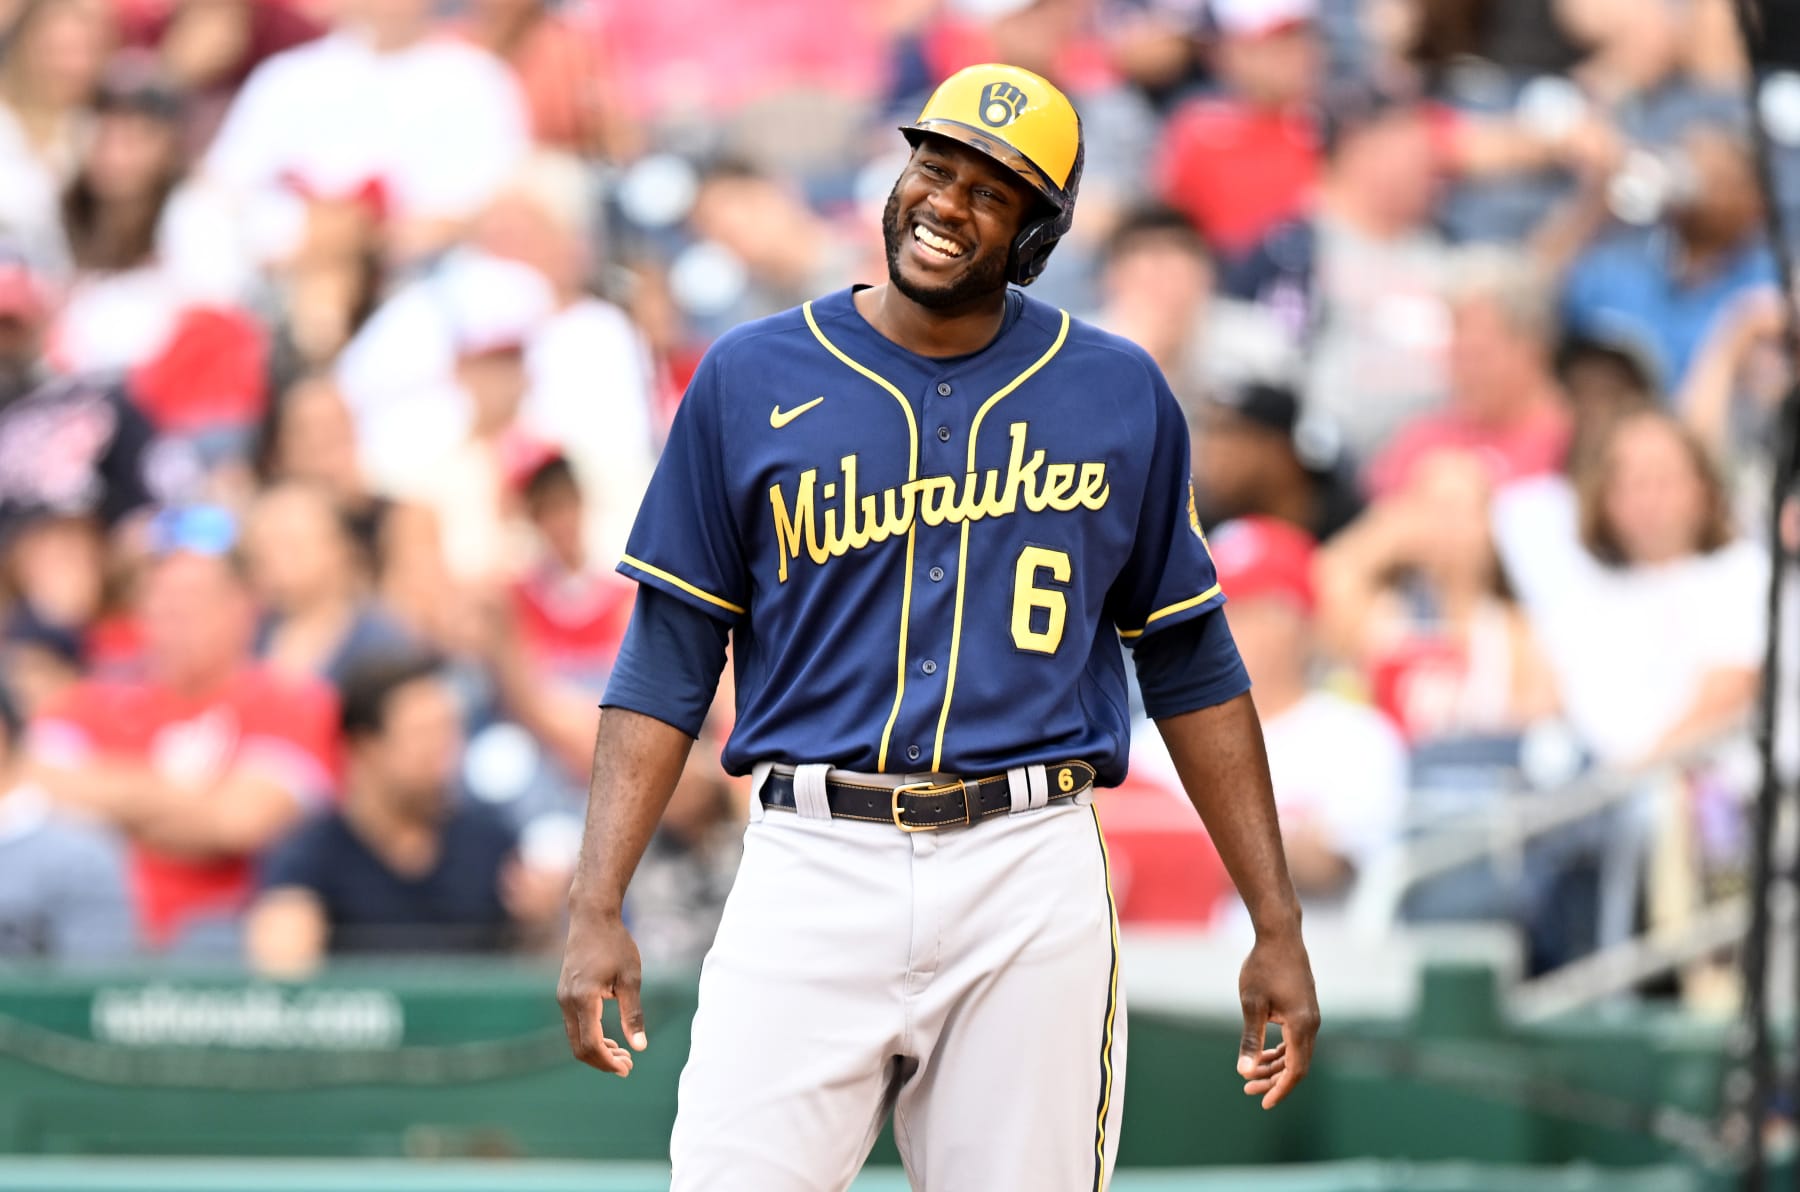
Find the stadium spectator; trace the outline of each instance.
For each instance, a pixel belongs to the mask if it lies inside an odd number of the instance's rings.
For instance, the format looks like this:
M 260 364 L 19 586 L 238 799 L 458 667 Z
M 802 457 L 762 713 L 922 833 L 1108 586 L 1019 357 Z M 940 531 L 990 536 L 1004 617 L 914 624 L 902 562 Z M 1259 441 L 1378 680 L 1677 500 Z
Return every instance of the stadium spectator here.
M 4 548 L 4 585 L 11 597 L 7 634 L 17 631 L 25 643 L 47 648 L 51 652 L 92 666 L 102 660 L 88 657 L 94 627 L 107 611 L 107 542 L 100 528 L 91 517 L 35 515 L 15 524 Z M 35 707 L 37 687 L 10 670 L 15 696 Z
M 359 238 L 344 231 L 369 218 L 382 223 L 387 251 L 397 260 L 416 260 L 450 245 L 523 159 L 529 147 L 529 123 L 519 91 L 504 63 L 474 46 L 435 36 L 430 5 L 423 0 L 354 0 L 342 6 L 339 25 L 326 35 L 270 58 L 252 73 L 230 110 L 206 158 L 206 173 L 243 205 L 243 218 L 269 222 L 262 259 L 281 262 L 303 251 L 331 256 L 352 251 Z
M 616 92 L 616 66 L 605 58 L 604 46 L 567 13 L 541 0 L 476 0 L 461 31 L 469 41 L 508 63 L 522 92 L 530 120 L 533 138 L 539 146 L 626 161 L 641 149 L 641 136 Z
M 275 55 L 315 40 L 326 28 L 300 4 L 275 0 L 149 0 L 125 6 L 123 37 L 130 44 L 153 48 L 165 72 L 193 101 L 187 124 L 187 147 L 202 150 L 211 140 L 235 95 L 257 67 Z
M 590 11 L 594 32 L 618 75 L 617 90 L 628 116 L 665 144 L 705 144 L 724 139 L 729 150 L 747 151 L 760 128 L 767 147 L 816 161 L 849 144 L 885 80 L 880 6 L 825 0 L 796 0 L 776 6 L 721 4 L 713 0 L 667 0 L 653 5 L 631 0 L 596 0 Z M 809 127 L 807 136 L 791 135 L 800 119 Z
M 1631 341 L 1607 339 L 1573 334 L 1564 336 L 1555 353 L 1554 371 L 1572 406 L 1579 409 L 1592 402 L 1611 408 L 1640 404 L 1642 398 L 1654 398 L 1661 390 L 1653 361 Z
M 261 889 L 247 921 L 245 943 L 251 965 L 269 975 L 296 976 L 312 971 L 328 954 L 416 952 L 495 952 L 544 942 L 546 929 L 559 920 L 569 875 L 533 867 L 520 858 L 518 834 L 498 812 L 480 802 L 460 798 L 454 784 L 462 755 L 457 699 L 435 658 L 403 653 L 366 660 L 345 679 L 340 719 L 347 757 L 343 804 L 308 820 L 272 851 L 261 870 Z
M 1136 88 L 1146 93 L 1160 110 L 1175 95 L 1203 78 L 1198 50 L 1204 31 L 1205 8 L 1188 0 L 1102 0 L 1097 6 L 1097 22 L 1111 66 Z
M 1726 495 L 1714 464 L 1693 432 L 1663 410 L 1645 410 L 1617 420 L 1574 491 L 1554 477 L 1516 484 L 1496 502 L 1496 539 L 1556 674 L 1565 717 L 1593 759 L 1609 769 L 1646 773 L 1658 786 L 1557 843 L 1563 856 L 1546 889 L 1545 907 L 1565 909 L 1547 943 L 1534 937 L 1534 949 L 1556 962 L 1628 934 L 1634 907 L 1644 905 L 1652 924 L 1670 924 L 1693 908 L 1708 873 L 1742 869 L 1744 774 L 1714 751 L 1745 723 L 1757 690 L 1766 625 L 1763 614 L 1768 560 L 1757 544 L 1733 538 Z M 1656 772 L 1660 763 L 1680 760 L 1679 770 Z M 1593 908 L 1569 920 L 1568 906 Z
M 65 235 L 77 276 L 100 276 L 123 273 L 143 267 L 158 256 L 157 234 L 166 208 L 184 173 L 178 137 L 182 108 L 182 98 L 143 63 L 120 59 L 110 66 L 95 97 L 93 127 L 62 200 Z
M 608 558 L 620 553 L 654 461 L 653 417 L 659 379 L 645 339 L 623 310 L 589 290 L 601 264 L 588 239 L 597 195 L 589 172 L 571 156 L 544 153 L 532 157 L 484 213 L 475 230 L 475 244 L 498 259 L 524 263 L 550 284 L 551 310 L 530 334 L 524 352 L 529 386 L 518 418 L 524 433 L 559 447 L 577 470 L 584 493 L 588 548 Z
M 1714 0 L 1667 0 L 1641 5 L 1629 0 L 1557 0 L 1557 21 L 1586 53 L 1568 72 L 1583 99 L 1615 123 L 1631 142 L 1661 148 L 1677 143 L 1694 122 L 1740 119 L 1743 63 L 1729 13 L 1721 14 Z
M 1473 737 L 1515 737 L 1556 710 L 1555 682 L 1523 611 L 1510 596 L 1489 529 L 1490 480 L 1481 461 L 1468 453 L 1446 450 L 1425 454 L 1413 470 L 1407 487 L 1375 505 L 1322 552 L 1317 568 L 1322 636 L 1337 655 L 1355 662 L 1379 705 L 1413 743 Z
M 697 969 L 715 935 L 742 853 L 743 817 L 731 783 L 712 760 L 719 743 L 708 730 L 691 750 L 676 788 L 627 891 L 624 911 L 645 964 L 663 967 Z
M 257 657 L 279 674 L 320 678 L 339 689 L 355 665 L 370 656 L 393 652 L 410 641 L 407 632 L 369 597 L 370 576 L 348 520 L 336 509 L 325 491 L 295 483 L 270 488 L 258 498 L 248 517 L 244 545 L 251 586 L 265 612 L 255 641 Z
M 59 809 L 25 776 L 20 746 L 24 720 L 10 694 L 0 685 L 0 966 L 18 960 L 107 963 L 129 956 L 135 946 L 124 853 L 119 842 L 97 826 Z
M 73 176 L 86 130 L 86 114 L 111 49 L 114 32 L 113 9 L 105 0 L 29 0 L 19 6 L 0 48 L 0 170 L 41 199 L 54 194 Z
M 53 285 L 40 256 L 34 255 L 23 237 L 0 234 L 0 409 L 22 396 L 36 384 L 45 368 L 42 355 L 44 326 L 53 311 Z
M 1204 240 L 1183 215 L 1169 208 L 1148 205 L 1126 213 L 1110 235 L 1101 254 L 1098 286 L 1100 305 L 1093 317 L 1096 323 L 1143 346 L 1160 365 L 1183 407 L 1193 411 L 1212 387 L 1293 377 L 1300 363 L 1296 346 L 1279 322 L 1265 311 L 1216 293 L 1216 267 Z
M 463 357 L 492 350 L 520 359 L 528 341 L 555 310 L 555 295 L 546 278 L 526 264 L 467 248 L 450 252 L 414 279 L 394 289 L 348 344 L 332 368 L 332 377 L 355 423 L 358 457 L 373 489 L 390 494 L 410 492 L 431 479 L 430 463 L 462 446 L 477 415 L 474 397 L 461 382 L 457 373 Z
M 1346 427 L 1349 451 L 1365 460 L 1406 421 L 1443 399 L 1450 318 L 1443 300 L 1451 261 L 1449 247 L 1432 224 L 1441 163 L 1426 108 L 1408 97 L 1365 87 L 1335 88 L 1322 101 L 1322 174 L 1308 214 L 1276 225 L 1229 274 L 1228 291 L 1268 309 L 1308 351 L 1307 406 Z
M 307 374 L 331 371 L 343 351 L 376 310 L 401 268 L 387 258 L 381 227 L 361 209 L 342 204 L 313 206 L 319 229 L 286 264 L 264 263 L 260 273 L 268 288 L 263 300 L 269 307 L 267 318 L 271 341 L 270 373 L 278 385 Z M 255 221 L 239 215 L 230 221 L 236 226 L 255 227 Z
M 1270 518 L 1251 517 L 1216 527 L 1209 540 L 1222 586 L 1232 594 L 1226 614 L 1256 693 L 1289 867 L 1304 904 L 1311 910 L 1340 906 L 1359 874 L 1396 843 L 1404 809 L 1407 751 L 1394 730 L 1378 712 L 1315 685 L 1316 641 L 1314 632 L 1313 543 L 1304 531 Z
M 332 795 L 335 745 L 330 693 L 323 685 L 280 677 L 250 661 L 255 612 L 236 559 L 235 526 L 223 509 L 196 505 L 163 513 L 150 526 L 151 553 L 136 601 L 143 646 L 142 679 L 82 683 L 44 713 L 32 727 L 33 779 L 57 801 L 111 823 L 133 843 L 133 879 L 139 928 L 148 947 L 214 951 L 226 946 L 251 885 L 252 861 L 302 816 Z
M 1624 234 L 1597 245 L 1573 264 L 1562 301 L 1565 324 L 1574 332 L 1632 339 L 1648 351 L 1671 386 L 1679 386 L 1687 375 L 1705 333 L 1738 296 L 1774 281 L 1774 264 L 1763 236 L 1764 208 L 1749 147 L 1738 135 L 1715 128 L 1696 128 L 1682 138 L 1661 226 L 1652 237 Z
M 526 449 L 509 469 L 508 485 L 521 502 L 532 533 L 534 559 L 505 591 L 486 594 L 481 602 L 482 630 L 473 650 L 487 668 L 501 710 L 530 734 L 554 762 L 520 810 L 528 817 L 540 810 L 577 813 L 584 802 L 598 712 L 597 698 L 615 662 L 632 609 L 634 588 L 611 570 L 593 566 L 583 527 L 585 508 L 579 481 L 566 457 L 539 444 Z
M 19 245 L 0 239 L 0 543 L 17 533 L 26 520 L 45 516 L 93 518 L 105 529 L 146 505 L 187 495 L 197 481 L 197 464 L 190 451 L 168 440 L 160 440 L 115 378 L 96 375 L 61 375 L 44 358 L 45 334 L 52 315 L 51 282 Z
M 1582 475 L 1604 443 L 1613 422 L 1623 415 L 1645 409 L 1661 401 L 1654 363 L 1630 342 L 1610 341 L 1580 336 L 1565 336 L 1555 355 L 1555 373 L 1569 405 L 1572 421 L 1571 439 L 1563 471 L 1568 475 Z
M 1562 465 L 1571 434 L 1571 418 L 1552 368 L 1555 333 L 1553 303 L 1538 270 L 1528 259 L 1494 248 L 1472 248 L 1457 260 L 1450 294 L 1452 318 L 1447 406 L 1409 422 L 1364 471 L 1365 488 L 1377 499 L 1406 489 L 1416 466 L 1429 455 L 1446 448 L 1472 452 L 1482 460 L 1495 483 L 1554 471 Z
M 1741 62 L 1726 62 L 1718 53 L 1721 14 L 1733 51 L 1737 40 L 1727 0 L 1660 0 L 1645 4 L 1605 0 L 1513 0 L 1503 4 L 1432 6 L 1424 22 L 1460 6 L 1473 19 L 1422 57 L 1434 93 L 1461 111 L 1508 119 L 1530 134 L 1563 145 L 1564 154 L 1600 177 L 1634 175 L 1636 163 L 1674 143 L 1693 120 L 1735 119 L 1742 111 Z M 1440 212 L 1444 225 L 1460 238 L 1492 243 L 1524 240 L 1562 198 L 1556 179 L 1538 172 L 1500 177 L 1482 176 L 1448 194 Z
M 16 601 L 0 629 L 0 671 L 22 717 L 29 722 L 44 709 L 59 701 L 65 692 L 82 679 L 84 660 L 79 632 L 41 617 L 26 601 Z
M 475 582 L 452 585 L 445 577 L 424 593 L 433 601 L 428 640 L 454 656 L 458 684 L 475 696 L 480 710 L 472 719 L 467 789 L 478 798 L 500 803 L 528 839 L 558 850 L 571 836 L 578 838 L 598 716 L 597 695 L 614 662 L 632 607 L 632 588 L 609 569 L 594 567 L 584 534 L 585 504 L 571 463 L 554 448 L 520 439 L 502 453 L 506 508 L 522 507 L 521 544 L 527 557 L 504 583 Z M 388 584 L 406 591 L 441 567 L 431 551 L 388 563 L 395 576 L 409 569 L 416 579 Z
M 504 479 L 508 457 L 528 437 L 516 424 L 529 384 L 524 355 L 530 332 L 543 319 L 545 297 L 531 274 L 532 288 L 521 291 L 489 290 L 473 298 L 477 304 L 458 312 L 454 332 L 453 384 L 469 416 L 459 440 L 440 449 L 421 442 L 404 471 L 394 472 L 389 491 L 424 505 L 435 513 L 443 536 L 443 556 L 453 578 L 486 583 L 506 574 L 517 561 L 516 544 L 508 541 Z
M 724 160 L 713 163 L 704 174 L 688 223 L 693 236 L 725 250 L 743 275 L 729 311 L 715 308 L 708 314 L 727 323 L 774 313 L 796 306 L 809 295 L 842 287 L 859 251 L 806 204 L 793 186 L 768 174 L 764 169 L 740 161 Z
M 398 619 L 412 637 L 450 651 L 460 647 L 452 623 L 457 586 L 446 564 L 438 518 L 432 510 L 416 503 L 397 503 L 389 507 L 379 522 L 376 552 L 375 592 L 378 602 Z
M 512 619 L 519 627 L 526 648 L 539 663 L 560 678 L 588 685 L 597 696 L 610 672 L 628 620 L 635 589 L 610 569 L 595 567 L 586 546 L 582 523 L 584 505 L 579 482 L 567 458 L 553 452 L 539 455 L 522 468 L 513 485 L 520 490 L 527 516 L 538 538 L 536 563 L 511 587 Z
M 1781 338 L 1785 313 L 1776 289 L 1757 289 L 1740 296 L 1722 313 L 1699 348 L 1681 389 L 1675 396 L 1674 407 L 1718 460 L 1753 457 L 1777 430 L 1776 412 L 1795 376 L 1793 364 L 1784 362 Z M 1766 504 L 1767 492 L 1753 492 L 1750 500 Z
M 1198 412 L 1193 438 L 1196 509 L 1204 526 L 1255 514 L 1273 517 L 1300 528 L 1317 540 L 1327 540 L 1352 522 L 1363 506 L 1346 470 L 1336 433 L 1328 420 L 1304 415 L 1298 397 L 1285 386 L 1262 383 L 1217 386 Z
M 1762 613 L 1768 561 L 1756 544 L 1734 537 L 1726 495 L 1716 467 L 1693 432 L 1667 413 L 1644 411 L 1617 421 L 1591 469 L 1580 477 L 1576 503 L 1565 501 L 1554 484 L 1533 481 L 1501 494 L 1496 506 L 1496 539 L 1503 559 L 1552 664 L 1566 716 L 1597 758 L 1610 765 L 1635 767 L 1711 741 L 1742 722 L 1755 697 L 1765 625 Z
M 1211 8 L 1220 34 L 1213 62 L 1225 93 L 1191 102 L 1171 118 L 1158 151 L 1158 187 L 1162 198 L 1187 216 L 1209 241 L 1230 258 L 1247 252 L 1280 221 L 1298 213 L 1315 180 L 1317 169 L 1316 135 L 1308 105 L 1315 95 L 1323 66 L 1322 47 L 1314 24 L 1315 0 L 1216 0 Z
M 332 502 L 351 526 L 358 545 L 370 559 L 377 554 L 379 536 L 392 504 L 371 490 L 358 457 L 355 427 L 338 386 L 328 374 L 304 374 L 279 391 L 264 417 L 247 473 L 234 478 L 244 490 L 242 501 L 247 504 L 256 487 L 287 483 L 310 485 L 330 494 Z
M 494 567 L 501 488 L 496 484 L 464 482 L 472 473 L 445 472 L 446 458 L 492 459 L 490 445 L 508 434 L 554 445 L 568 457 L 583 481 L 589 550 L 608 558 L 620 551 L 652 460 L 653 367 L 642 336 L 621 310 L 585 290 L 590 259 L 582 237 L 590 189 L 580 168 L 568 158 L 535 157 L 485 212 L 476 229 L 478 247 L 452 253 L 424 276 L 394 292 L 340 358 L 335 375 L 357 421 L 360 452 L 375 487 L 392 495 L 412 497 L 440 511 L 453 570 L 465 576 Z M 525 387 L 516 396 L 493 387 L 500 380 Z M 476 408 L 482 394 L 501 404 Z
M 1570 41 L 1557 19 L 1557 10 L 1569 0 L 1512 0 L 1504 4 L 1479 0 L 1415 3 L 1410 0 L 1385 0 L 1369 9 L 1366 28 L 1371 44 L 1371 76 L 1393 86 L 1420 83 L 1442 92 L 1475 62 L 1500 68 L 1514 78 L 1563 74 L 1581 58 L 1581 50 Z
M 185 185 L 184 151 L 179 140 L 185 101 L 145 61 L 121 58 L 110 66 L 97 96 L 93 124 L 76 175 L 62 194 L 62 217 L 75 275 L 51 334 L 52 355 L 66 371 L 132 370 L 133 399 L 161 430 L 202 436 L 227 429 L 241 432 L 254 423 L 264 398 L 265 332 L 249 314 L 232 306 L 252 290 L 253 265 L 236 247 L 225 212 L 202 189 Z

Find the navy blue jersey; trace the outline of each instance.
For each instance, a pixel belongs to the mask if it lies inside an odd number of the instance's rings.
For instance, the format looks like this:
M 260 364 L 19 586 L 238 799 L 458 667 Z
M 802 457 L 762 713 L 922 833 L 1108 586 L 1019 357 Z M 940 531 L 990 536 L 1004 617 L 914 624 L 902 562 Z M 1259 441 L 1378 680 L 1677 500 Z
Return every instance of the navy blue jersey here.
M 1185 419 L 1154 361 L 1141 349 L 1012 290 L 1002 331 L 982 352 L 949 360 L 915 356 L 874 331 L 844 291 L 729 332 L 708 351 L 681 405 L 619 569 L 732 625 L 738 709 L 723 761 L 736 774 L 763 760 L 893 772 L 988 773 L 1020 764 L 1078 758 L 1094 763 L 1104 783 L 1123 778 L 1129 739 L 1126 678 L 1121 647 L 1214 609 L 1223 599 L 1194 510 Z

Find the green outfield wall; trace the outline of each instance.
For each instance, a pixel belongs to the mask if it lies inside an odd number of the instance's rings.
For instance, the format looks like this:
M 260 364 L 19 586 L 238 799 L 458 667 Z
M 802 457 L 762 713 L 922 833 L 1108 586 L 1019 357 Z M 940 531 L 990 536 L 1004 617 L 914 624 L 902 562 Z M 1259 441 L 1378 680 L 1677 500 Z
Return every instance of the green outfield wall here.
M 16 1156 L 193 1156 L 469 1160 L 597 1160 L 658 1163 L 663 1160 L 696 992 L 691 976 L 653 980 L 643 1000 L 652 1044 L 628 1082 L 588 1071 L 568 1060 L 548 969 L 456 964 L 425 969 L 344 967 L 308 985 L 271 985 L 236 976 L 138 972 L 100 975 L 0 974 L 0 1153 Z M 1667 1012 L 1636 1010 L 1525 1028 L 1506 1020 L 1493 970 L 1469 966 L 1428 969 L 1415 1009 L 1404 1019 L 1347 1020 L 1327 1015 L 1313 1075 L 1287 1107 L 1267 1114 L 1243 1096 L 1233 1072 L 1239 1023 L 1163 1010 L 1132 1013 L 1121 1165 L 1135 1169 L 1385 1160 L 1387 1176 L 1453 1160 L 1528 1169 L 1575 1164 L 1591 1169 L 1649 1169 L 1649 1181 L 1711 1171 L 1710 1130 L 1722 1073 L 1725 1029 Z M 767 1050 L 771 1065 L 804 1025 L 771 1006 L 767 1032 L 743 1045 Z M 884 1138 L 876 1162 L 897 1161 Z

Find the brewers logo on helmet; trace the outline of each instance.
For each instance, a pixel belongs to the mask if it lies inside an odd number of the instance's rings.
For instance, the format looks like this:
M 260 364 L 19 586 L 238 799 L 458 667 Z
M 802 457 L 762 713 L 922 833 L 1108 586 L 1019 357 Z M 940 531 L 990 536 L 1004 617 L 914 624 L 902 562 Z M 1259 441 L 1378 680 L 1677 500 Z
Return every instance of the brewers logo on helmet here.
M 981 152 L 1012 172 L 1041 196 L 1050 212 L 1026 223 L 1015 239 L 1009 256 L 1008 281 L 1026 286 L 1041 274 L 1054 247 L 1071 225 L 1084 155 L 1080 117 L 1066 96 L 1043 77 L 1011 65 L 982 64 L 955 73 L 937 88 L 916 120 L 901 129 L 915 146 L 923 133 L 947 137 Z

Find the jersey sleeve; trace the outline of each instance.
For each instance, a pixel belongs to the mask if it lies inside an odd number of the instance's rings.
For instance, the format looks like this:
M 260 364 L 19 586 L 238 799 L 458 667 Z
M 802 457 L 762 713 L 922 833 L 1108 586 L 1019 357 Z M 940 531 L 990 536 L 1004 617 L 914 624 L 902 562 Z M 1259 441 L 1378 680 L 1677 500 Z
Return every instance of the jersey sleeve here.
M 1154 721 L 1225 703 L 1251 689 L 1251 683 L 1223 612 L 1215 612 L 1182 622 L 1166 632 L 1152 635 L 1133 655 L 1145 712 Z
M 720 422 L 725 350 L 716 345 L 703 361 L 675 414 L 669 437 L 638 512 L 619 570 L 629 577 L 660 590 L 717 619 L 734 624 L 748 611 L 750 580 L 741 537 L 727 490 Z
M 1198 517 L 1191 473 L 1191 457 L 1185 417 L 1159 370 L 1146 360 L 1154 391 L 1153 451 L 1131 553 L 1109 594 L 1106 608 L 1126 645 L 1135 645 L 1145 637 L 1201 615 L 1225 602 Z
M 729 628 L 686 603 L 667 597 L 659 588 L 647 587 L 640 592 L 602 700 L 602 707 L 619 707 L 653 717 L 698 739 L 716 694 L 727 656 Z

